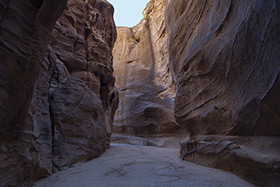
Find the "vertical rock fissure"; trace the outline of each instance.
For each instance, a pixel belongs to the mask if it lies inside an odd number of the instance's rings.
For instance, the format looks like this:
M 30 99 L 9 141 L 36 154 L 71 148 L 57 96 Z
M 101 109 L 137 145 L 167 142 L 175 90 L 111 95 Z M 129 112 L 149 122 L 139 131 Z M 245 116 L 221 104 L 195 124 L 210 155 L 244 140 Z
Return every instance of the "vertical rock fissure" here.
M 40 9 L 43 3 L 43 0 L 30 0 L 31 3 L 38 9 Z
M 57 171 L 56 170 L 55 168 L 57 167 L 53 159 L 57 153 L 55 151 L 55 144 L 56 146 L 55 139 L 55 121 L 51 104 L 53 101 L 54 100 L 52 94 L 56 91 L 54 90 L 51 92 L 49 91 L 51 87 L 51 86 L 48 87 L 48 105 L 49 117 L 51 124 L 50 123 L 51 127 L 51 155 L 52 155 L 51 159 L 52 167 L 51 165 L 52 171 L 53 172 Z M 55 64 L 54 66 L 49 66 L 54 68 L 53 72 L 49 81 L 49 85 L 50 85 L 53 80 L 56 73 L 56 68 Z

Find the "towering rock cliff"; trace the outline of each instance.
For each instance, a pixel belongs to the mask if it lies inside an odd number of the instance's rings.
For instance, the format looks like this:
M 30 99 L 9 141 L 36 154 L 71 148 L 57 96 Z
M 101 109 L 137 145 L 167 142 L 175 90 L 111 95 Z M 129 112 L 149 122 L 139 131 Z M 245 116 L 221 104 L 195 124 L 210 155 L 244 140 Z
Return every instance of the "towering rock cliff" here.
M 177 132 L 186 130 L 192 140 L 185 142 L 181 145 L 181 158 L 209 166 L 228 170 L 258 185 L 274 185 L 280 182 L 279 168 L 280 164 L 280 118 L 280 89 L 279 85 L 280 59 L 279 47 L 280 43 L 280 3 L 275 0 L 242 1 L 238 0 L 221 0 L 213 1 L 151 0 L 144 11 L 144 19 L 136 26 L 132 28 L 118 28 L 118 38 L 113 51 L 114 57 L 115 75 L 120 92 L 120 104 L 115 121 L 115 132 L 142 134 L 172 132 L 178 123 L 182 128 Z M 151 129 L 151 125 L 158 127 Z
M 206 1 L 202 0 L 196 1 L 187 1 L 173 0 L 168 2 L 166 14 L 166 23 L 168 34 L 169 61 L 172 72 L 173 79 L 176 83 L 175 114 L 176 121 L 181 125 L 187 128 L 194 142 L 188 142 L 182 146 L 182 158 L 203 164 L 229 170 L 259 185 L 276 185 L 280 180 L 279 168 L 280 164 L 280 138 L 279 104 L 280 90 L 279 84 L 280 62 L 280 55 L 279 51 L 280 43 L 280 29 L 279 25 L 280 15 L 280 3 L 274 0 L 266 1 L 262 0 L 254 1 Z
M 279 85 L 280 59 L 279 47 L 280 43 L 280 3 L 276 0 L 257 0 L 253 1 L 231 0 L 208 1 L 204 0 L 151 0 L 143 12 L 144 18 L 139 24 L 132 28 L 118 28 L 118 37 L 113 51 L 116 82 L 120 93 L 120 103 L 114 123 L 113 132 L 144 135 L 169 133 L 167 134 L 189 133 L 191 140 L 181 143 L 181 155 L 183 159 L 209 166 L 228 170 L 260 186 L 277 186 L 280 182 L 280 119 L 280 89 Z M 109 144 L 114 114 L 118 104 L 118 93 L 114 87 L 115 79 L 113 75 L 112 50 L 116 37 L 116 30 L 112 16 L 113 8 L 106 0 L 87 0 L 81 1 L 69 0 L 65 9 L 66 0 L 20 0 L 0 0 L 0 169 L 0 186 L 30 186 L 33 181 L 69 166 L 76 162 L 90 159 L 99 156 Z
M 279 99 L 275 96 L 279 95 L 278 78 L 280 66 L 279 60 L 280 56 L 279 50 L 279 3 L 275 1 L 262 1 L 217 1 L 213 2 L 201 1 L 170 1 L 166 16 L 169 33 L 169 48 L 170 62 L 177 87 L 175 106 L 175 112 L 176 120 L 181 124 L 187 126 L 192 135 L 213 134 L 250 135 L 267 135 L 275 136 L 280 135 L 279 114 Z
M 114 44 L 116 35 L 115 27 L 112 17 L 113 7 L 104 1 L 74 1 L 68 0 L 68 7 L 56 24 L 50 40 L 47 53 L 44 58 L 42 70 L 37 81 L 37 85 L 29 112 L 28 126 L 36 126 L 36 140 L 43 143 L 39 146 L 42 148 L 46 145 L 52 145 L 52 162 L 57 169 L 70 165 L 75 162 L 82 159 L 88 159 L 100 155 L 104 150 L 110 135 L 111 127 L 114 111 L 117 106 L 118 93 L 114 91 L 114 82 L 112 64 L 112 48 Z
M 140 23 L 134 27 L 130 28 L 122 27 L 117 28 L 117 40 L 113 50 L 114 62 L 114 75 L 116 78 L 116 85 L 120 92 L 120 103 L 116 115 L 114 123 L 114 132 L 133 134 L 147 134 L 170 133 L 175 130 L 177 125 L 173 116 L 174 97 L 175 92 L 169 69 L 167 43 L 167 36 L 165 24 L 164 15 L 166 5 L 164 1 L 160 0 L 155 0 L 148 3 L 143 13 L 144 17 Z
M 1 134 L 9 136 L 15 136 L 15 130 L 17 126 L 23 124 L 27 113 L 37 75 L 40 69 L 41 62 L 47 47 L 48 39 L 56 21 L 61 14 L 64 8 L 66 0 L 53 1 L 40 1 L 28 0 L 23 2 L 19 0 L 11 1 L 6 1 L 2 0 L 0 3 L 1 34 L 0 45 L 1 49 L 0 54 L 1 58 L 0 89 L 0 108 L 1 112 L 0 117 L 1 124 L 0 129 Z
M 1 76 L 1 132 L 0 137 L 1 141 L 0 152 L 0 186 L 9 185 L 29 185 L 33 181 L 69 166 L 76 162 L 90 159 L 98 156 L 104 152 L 110 140 L 112 120 L 118 104 L 118 92 L 115 91 L 114 84 L 112 61 L 112 50 L 116 37 L 116 31 L 113 19 L 113 8 L 107 1 L 101 0 L 78 1 L 68 0 L 68 4 L 59 20 L 55 22 L 62 12 L 65 1 L 39 1 L 23 1 L 1 1 L 1 59 Z
M 0 88 L 0 186 L 11 185 L 15 185 L 19 182 L 23 182 L 27 177 L 32 178 L 34 173 L 36 175 L 37 170 L 35 161 L 37 156 L 31 142 L 23 141 L 19 132 L 21 128 L 25 123 L 29 105 L 36 80 L 48 43 L 49 38 L 56 21 L 62 13 L 65 6 L 66 0 L 60 0 L 40 1 L 28 0 L 24 1 L 20 0 L 11 1 L 3 0 L 0 3 L 0 15 L 1 19 L 0 26 Z M 35 171 L 29 171 L 32 167 Z

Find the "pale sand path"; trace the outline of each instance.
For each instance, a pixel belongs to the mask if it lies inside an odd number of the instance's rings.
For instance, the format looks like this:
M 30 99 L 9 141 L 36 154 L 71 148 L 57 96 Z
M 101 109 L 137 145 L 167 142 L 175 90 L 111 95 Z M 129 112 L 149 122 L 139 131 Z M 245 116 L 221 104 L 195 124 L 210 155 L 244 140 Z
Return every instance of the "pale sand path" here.
M 105 152 L 102 156 L 85 163 L 77 164 L 73 167 L 64 171 L 56 173 L 50 177 L 37 182 L 34 186 L 37 187 L 125 187 L 186 187 L 207 187 L 205 186 L 217 187 L 221 186 L 228 187 L 237 187 L 252 186 L 251 184 L 230 173 L 215 169 L 205 167 L 195 164 L 180 160 L 178 149 L 149 147 L 145 146 L 135 146 L 120 144 L 112 144 L 110 149 Z

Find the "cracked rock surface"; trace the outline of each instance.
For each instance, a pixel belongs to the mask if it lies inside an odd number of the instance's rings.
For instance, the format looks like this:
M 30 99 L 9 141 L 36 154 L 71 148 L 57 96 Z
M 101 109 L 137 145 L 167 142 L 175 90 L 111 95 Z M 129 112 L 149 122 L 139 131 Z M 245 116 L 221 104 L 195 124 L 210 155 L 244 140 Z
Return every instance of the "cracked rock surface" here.
M 133 187 L 142 186 L 158 186 L 162 187 L 167 186 L 231 186 L 252 186 L 252 185 L 232 174 L 220 170 L 208 168 L 180 160 L 178 149 L 149 147 L 145 146 L 133 146 L 122 144 L 112 144 L 111 148 L 100 157 L 86 163 L 76 165 L 73 168 L 57 173 L 50 177 L 37 182 L 34 187 L 54 186 L 58 187 L 91 186 L 135 186 Z

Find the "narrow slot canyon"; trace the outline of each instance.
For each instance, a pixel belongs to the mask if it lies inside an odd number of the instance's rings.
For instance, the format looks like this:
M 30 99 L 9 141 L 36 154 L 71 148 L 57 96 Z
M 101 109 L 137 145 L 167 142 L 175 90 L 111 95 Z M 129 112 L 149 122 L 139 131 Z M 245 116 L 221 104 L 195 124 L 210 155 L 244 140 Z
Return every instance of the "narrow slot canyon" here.
M 280 66 L 280 3 L 276 0 L 215 0 L 150 0 L 143 11 L 143 19 L 134 27 L 116 26 L 114 19 L 114 6 L 105 0 L 39 0 L 0 0 L 0 164 L 0 187 L 12 186 L 57 187 L 96 186 L 100 187 L 115 186 L 119 187 L 164 186 L 241 186 L 280 186 L 280 88 L 279 84 Z

